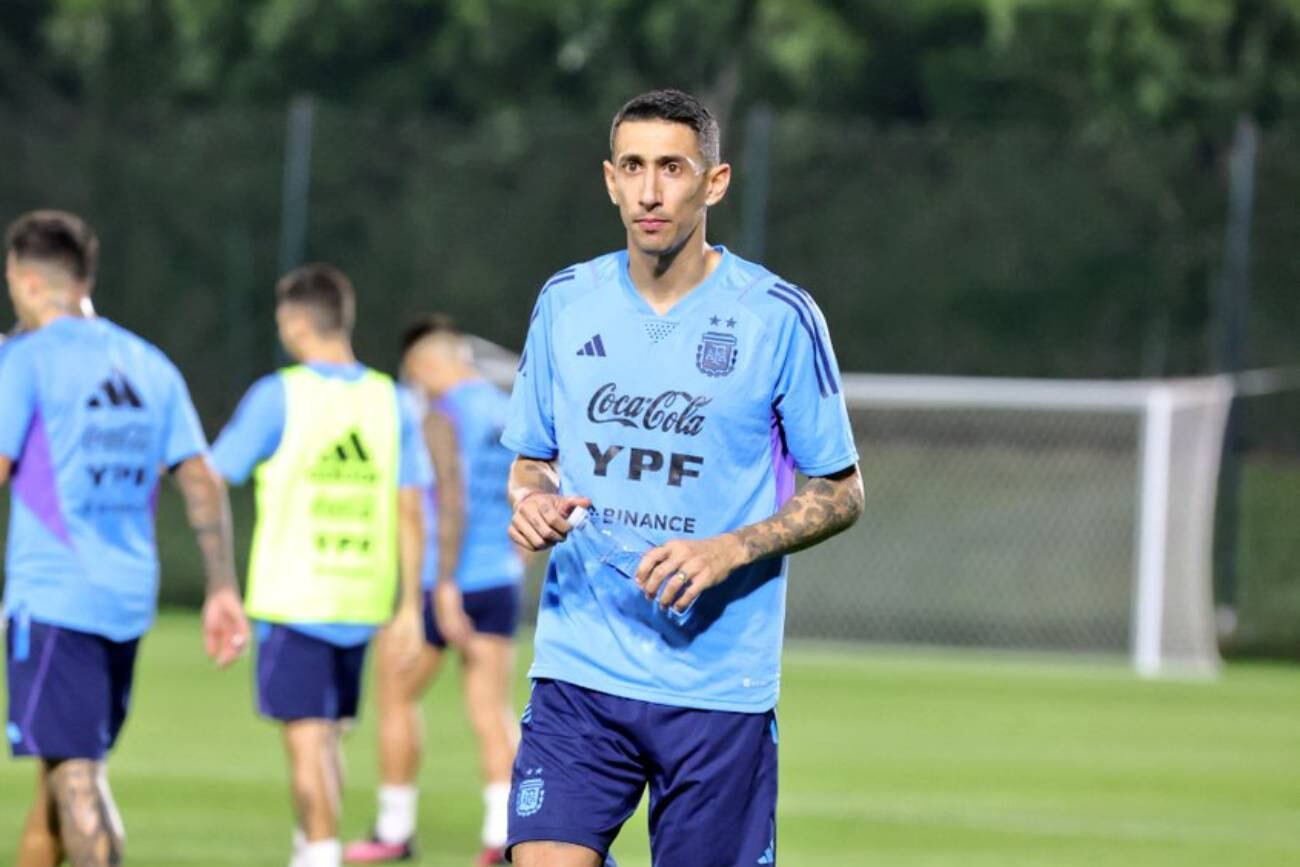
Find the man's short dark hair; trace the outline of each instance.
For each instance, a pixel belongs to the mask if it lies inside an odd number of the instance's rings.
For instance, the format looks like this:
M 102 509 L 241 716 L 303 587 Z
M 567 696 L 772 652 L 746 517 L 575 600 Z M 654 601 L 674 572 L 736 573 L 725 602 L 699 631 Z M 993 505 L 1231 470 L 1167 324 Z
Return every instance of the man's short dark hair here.
M 7 249 L 17 258 L 56 266 L 78 281 L 93 284 L 97 270 L 99 254 L 99 241 L 95 233 L 85 221 L 71 213 L 55 210 L 37 210 L 22 215 L 8 227 L 5 237 Z
M 620 124 L 630 121 L 657 120 L 685 124 L 695 132 L 701 153 L 710 165 L 720 164 L 720 129 L 717 120 L 707 107 L 691 94 L 675 89 L 660 89 L 641 94 L 628 101 L 615 115 L 610 129 L 610 150 L 613 155 L 615 137 Z
M 323 334 L 340 333 L 351 334 L 355 321 L 355 290 L 349 278 L 338 268 L 329 264 L 315 263 L 298 267 L 282 277 L 276 285 L 276 304 L 288 303 L 302 306 L 310 312 L 317 332 Z
M 401 340 L 401 353 L 403 357 L 418 343 L 429 337 L 435 336 L 460 337 L 461 333 L 452 317 L 441 313 L 436 313 L 421 317 L 408 326 L 403 333 Z

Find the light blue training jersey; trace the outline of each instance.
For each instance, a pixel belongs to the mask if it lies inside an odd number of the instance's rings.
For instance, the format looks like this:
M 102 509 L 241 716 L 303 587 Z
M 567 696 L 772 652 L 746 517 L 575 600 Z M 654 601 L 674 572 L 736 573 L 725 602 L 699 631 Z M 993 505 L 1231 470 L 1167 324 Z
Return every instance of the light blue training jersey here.
M 147 632 L 155 613 L 159 574 L 155 537 L 155 516 L 159 482 L 164 470 L 206 452 L 207 444 L 184 380 L 174 365 L 155 346 L 107 320 L 65 317 L 4 342 L 0 364 L 0 453 L 14 461 L 6 562 L 5 611 L 8 616 L 26 617 L 123 642 Z
M 516 584 L 522 581 L 524 570 L 519 551 L 509 539 L 508 528 L 513 514 L 507 496 L 509 473 L 514 454 L 500 442 L 509 410 L 509 397 L 493 384 L 481 378 L 458 384 L 430 405 L 450 419 L 456 434 L 465 494 L 466 517 L 464 534 L 455 581 L 462 592 L 471 593 Z M 424 561 L 424 587 L 429 589 L 436 585 L 438 568 L 436 490 L 437 478 L 428 491 L 425 510 L 427 546 Z
M 793 494 L 795 469 L 814 477 L 853 467 L 857 456 L 824 319 L 807 292 L 719 247 L 724 258 L 707 279 L 660 317 L 630 283 L 627 252 L 612 254 L 562 270 L 544 285 L 535 308 L 502 442 L 526 458 L 557 459 L 562 493 L 589 496 L 602 519 L 634 525 L 650 542 L 711 537 L 769 517 Z M 634 583 L 600 567 L 576 535 L 553 549 L 541 599 L 531 677 L 557 679 L 618 696 L 677 706 L 743 712 L 765 712 L 777 703 L 786 589 L 786 558 L 769 559 L 739 570 L 700 597 L 689 619 L 680 626 L 648 604 Z
M 219 472 L 232 484 L 243 485 L 257 466 L 274 456 L 280 445 L 286 421 L 286 398 L 283 380 L 279 373 L 271 373 L 256 381 L 242 399 L 232 419 L 222 431 L 213 447 L 213 461 Z M 417 416 L 411 401 L 400 387 L 394 390 L 400 424 L 399 487 L 424 489 L 431 481 L 432 475 Z M 355 646 L 367 642 L 377 629 L 368 624 L 328 623 L 289 623 L 291 629 L 341 647 Z M 366 368 L 358 363 L 345 365 L 313 364 L 307 366 L 319 376 L 354 381 L 366 374 Z

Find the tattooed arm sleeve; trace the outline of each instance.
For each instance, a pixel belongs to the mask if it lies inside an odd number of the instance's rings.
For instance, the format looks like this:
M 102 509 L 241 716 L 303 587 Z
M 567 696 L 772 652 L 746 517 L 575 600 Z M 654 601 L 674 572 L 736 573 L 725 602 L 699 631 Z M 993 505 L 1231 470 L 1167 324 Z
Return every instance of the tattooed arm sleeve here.
M 559 489 L 557 475 L 552 461 L 521 457 L 517 457 L 512 464 L 509 477 L 508 492 L 512 508 L 516 507 L 523 498 L 533 493 L 556 494 Z
M 862 515 L 864 495 L 861 477 L 856 465 L 834 474 L 812 478 L 771 518 L 741 528 L 731 533 L 743 546 L 746 563 L 795 552 L 815 545 L 851 526 Z
M 438 409 L 430 409 L 426 414 L 423 427 L 425 440 L 434 467 L 436 503 L 437 577 L 438 582 L 454 583 L 463 545 L 466 521 L 466 503 L 464 474 L 458 446 L 457 432 L 451 418 Z
M 199 455 L 183 461 L 175 471 L 175 478 L 185 501 L 188 519 L 197 539 L 202 555 L 207 581 L 208 595 L 220 589 L 238 589 L 234 565 L 231 512 L 225 483 L 206 457 Z

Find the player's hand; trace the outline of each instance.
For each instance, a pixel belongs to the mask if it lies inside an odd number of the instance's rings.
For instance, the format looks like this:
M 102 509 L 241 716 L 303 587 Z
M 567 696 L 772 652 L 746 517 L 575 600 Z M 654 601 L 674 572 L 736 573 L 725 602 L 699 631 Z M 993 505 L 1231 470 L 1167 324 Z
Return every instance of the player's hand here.
M 403 604 L 386 628 L 388 643 L 394 660 L 399 671 L 408 671 L 417 664 L 424 643 L 423 626 L 418 604 Z
M 527 495 L 517 503 L 509 530 L 510 539 L 526 551 L 537 552 L 545 550 L 562 541 L 573 528 L 566 520 L 576 507 L 590 507 L 592 501 L 587 497 L 565 496 L 538 492 Z
M 224 588 L 213 592 L 206 598 L 202 613 L 202 624 L 206 653 L 216 664 L 218 668 L 225 668 L 241 656 L 249 645 L 250 627 L 238 594 L 234 589 Z
M 648 551 L 643 557 L 636 571 L 635 580 L 648 599 L 655 599 L 658 594 L 659 607 L 666 609 L 670 606 L 683 613 L 703 591 L 725 581 L 733 571 L 745 562 L 743 546 L 734 535 L 725 534 L 698 540 L 675 539 Z
M 457 647 L 466 646 L 474 627 L 464 609 L 462 594 L 458 586 L 450 582 L 440 581 L 432 591 L 434 613 L 439 632 L 448 644 Z

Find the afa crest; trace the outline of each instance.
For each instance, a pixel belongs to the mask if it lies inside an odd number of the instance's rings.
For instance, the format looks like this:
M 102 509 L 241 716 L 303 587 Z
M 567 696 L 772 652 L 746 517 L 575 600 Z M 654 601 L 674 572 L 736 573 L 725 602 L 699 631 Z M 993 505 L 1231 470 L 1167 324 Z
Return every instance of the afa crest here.
M 518 786 L 516 802 L 516 814 L 521 817 L 528 817 L 537 813 L 543 805 L 545 792 L 543 780 L 539 777 L 522 780 Z
M 733 372 L 738 354 L 737 341 L 734 335 L 717 332 L 705 332 L 697 349 L 697 368 L 706 375 L 712 377 L 723 377 Z

